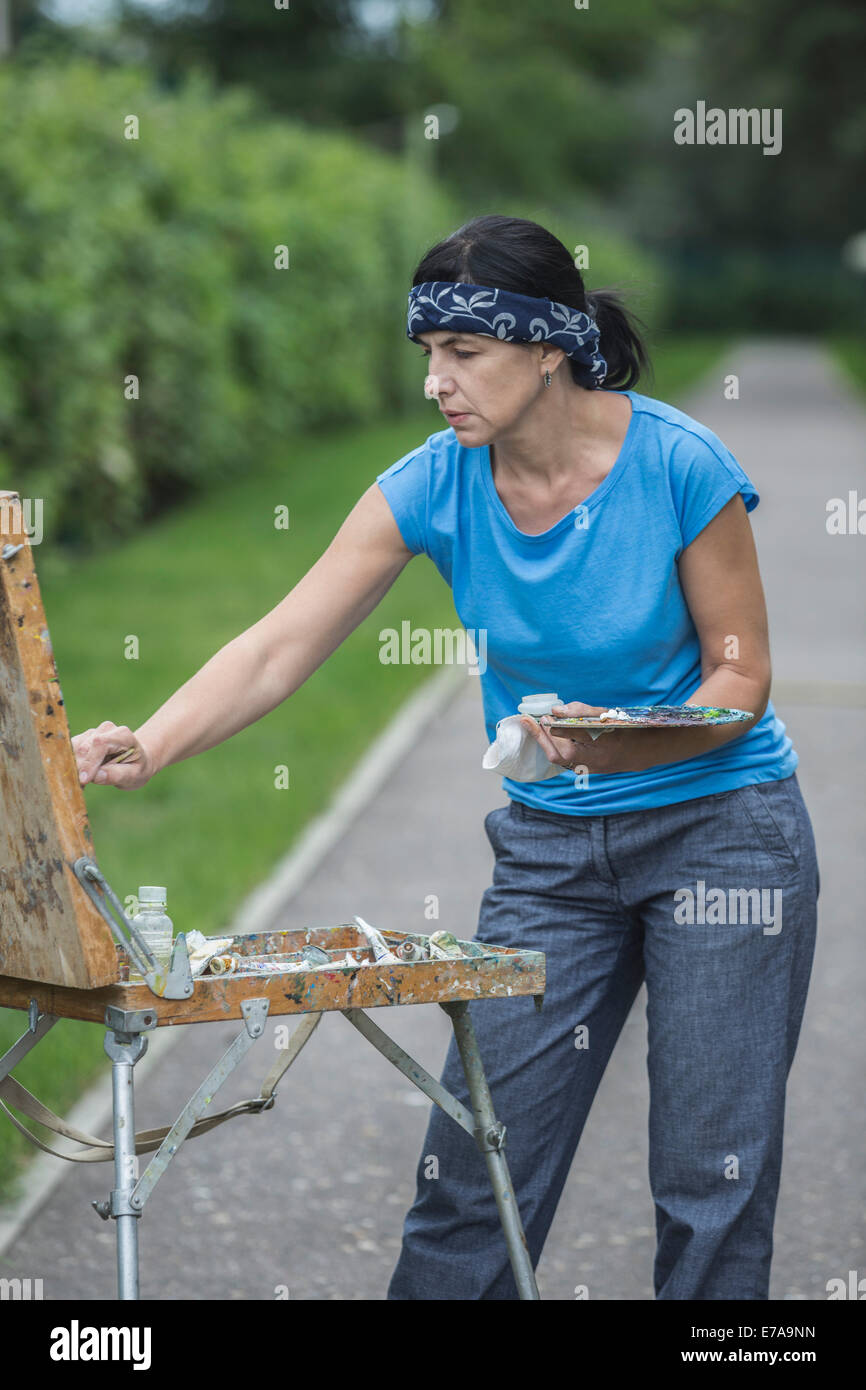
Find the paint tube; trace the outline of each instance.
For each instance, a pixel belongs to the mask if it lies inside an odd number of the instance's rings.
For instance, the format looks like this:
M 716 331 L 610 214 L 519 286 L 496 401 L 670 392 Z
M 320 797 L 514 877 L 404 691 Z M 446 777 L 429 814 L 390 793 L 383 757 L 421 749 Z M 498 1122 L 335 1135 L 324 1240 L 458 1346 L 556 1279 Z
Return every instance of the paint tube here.
M 414 942 L 407 938 L 396 947 L 396 953 L 402 962 L 415 962 L 426 958 L 423 947 L 419 943 Z
M 211 960 L 216 956 L 222 956 L 229 953 L 234 943 L 234 937 L 218 938 L 207 938 L 200 931 L 193 929 L 186 934 L 186 941 L 191 971 L 193 977 L 208 973 L 208 968 Z
M 437 958 L 453 959 L 458 958 L 463 958 L 463 952 L 457 940 L 452 933 L 445 931 L 437 931 L 430 936 L 429 941 L 432 955 L 435 946 Z
M 234 973 L 238 966 L 238 958 L 230 954 L 224 954 L 211 957 L 208 966 L 209 973 L 216 976 L 220 976 L 226 974 Z
M 259 960 L 253 957 L 245 957 L 240 964 L 239 973 L 279 974 L 293 972 L 300 970 L 308 970 L 312 967 L 305 961 L 295 961 L 287 964 L 283 961 L 267 961 Z
M 393 953 L 387 945 L 381 933 L 356 915 L 354 919 L 366 938 L 373 952 L 376 964 L 392 964 L 401 963 L 399 957 Z
M 476 958 L 485 956 L 486 952 L 483 946 L 475 942 L 460 942 L 463 955 L 466 957 Z

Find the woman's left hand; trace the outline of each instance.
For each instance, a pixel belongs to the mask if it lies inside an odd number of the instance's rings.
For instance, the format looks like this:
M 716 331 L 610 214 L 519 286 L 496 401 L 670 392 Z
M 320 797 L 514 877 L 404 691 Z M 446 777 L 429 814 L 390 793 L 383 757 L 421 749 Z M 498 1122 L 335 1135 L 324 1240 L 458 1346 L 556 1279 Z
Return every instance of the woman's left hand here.
M 548 734 L 546 724 L 561 718 L 603 714 L 608 706 L 593 707 L 578 701 L 555 706 L 550 716 L 541 716 L 540 722 L 529 716 L 523 716 L 521 722 L 537 741 L 550 762 L 562 766 L 563 770 L 601 774 L 636 770 L 635 763 L 634 733 L 628 730 L 609 730 L 593 741 L 587 730 L 575 729 L 573 734 Z

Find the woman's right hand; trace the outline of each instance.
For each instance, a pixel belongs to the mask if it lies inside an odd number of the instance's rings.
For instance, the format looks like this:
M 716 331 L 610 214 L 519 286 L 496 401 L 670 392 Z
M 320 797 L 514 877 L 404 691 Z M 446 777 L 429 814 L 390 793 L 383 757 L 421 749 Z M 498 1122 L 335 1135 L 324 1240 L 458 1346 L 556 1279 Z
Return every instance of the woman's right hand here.
M 152 756 L 127 726 L 118 726 L 108 720 L 95 729 L 90 729 L 72 738 L 71 743 L 77 760 L 80 785 L 90 782 L 128 789 L 138 788 L 146 784 L 157 770 Z M 123 762 L 106 764 L 109 759 L 129 749 L 135 749 Z

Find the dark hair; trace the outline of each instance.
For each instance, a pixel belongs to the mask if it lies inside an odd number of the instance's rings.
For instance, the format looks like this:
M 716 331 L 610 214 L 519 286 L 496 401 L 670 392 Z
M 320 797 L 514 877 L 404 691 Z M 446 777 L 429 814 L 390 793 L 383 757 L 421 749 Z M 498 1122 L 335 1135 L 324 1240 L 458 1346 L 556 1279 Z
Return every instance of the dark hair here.
M 627 310 L 616 290 L 605 288 L 586 291 L 581 275 L 565 245 L 537 222 L 494 214 L 472 219 L 431 248 L 422 259 L 413 277 L 413 286 L 435 280 L 475 284 L 555 301 L 591 315 L 600 329 L 599 349 L 607 362 L 606 387 L 630 389 L 651 366 L 643 337 L 636 325 L 645 326 Z M 573 380 L 581 382 L 579 365 L 569 360 Z

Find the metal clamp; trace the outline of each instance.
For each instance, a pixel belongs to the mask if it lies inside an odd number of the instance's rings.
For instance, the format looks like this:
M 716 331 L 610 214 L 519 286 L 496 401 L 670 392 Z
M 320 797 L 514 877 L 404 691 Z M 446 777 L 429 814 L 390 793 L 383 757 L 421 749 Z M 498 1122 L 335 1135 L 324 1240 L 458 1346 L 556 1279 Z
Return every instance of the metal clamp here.
M 143 1032 L 149 1031 L 157 1026 L 157 1014 L 151 1010 L 127 1010 L 111 1005 L 106 1007 L 104 1018 L 105 1025 L 121 1038 L 127 1040 Z
M 132 921 L 125 913 L 119 899 L 110 886 L 96 863 L 87 856 L 81 856 L 72 866 L 74 873 L 92 902 L 110 928 L 113 938 L 123 949 L 152 992 L 159 997 L 171 999 L 183 999 L 192 996 L 194 988 L 185 935 L 181 932 L 175 940 L 168 973 L 161 967 Z M 115 915 L 109 912 L 105 899 L 110 903 Z M 98 896 L 97 885 L 104 896 Z
M 506 1137 L 506 1126 L 499 1121 L 496 1121 L 486 1129 L 474 1129 L 474 1137 L 480 1152 L 497 1152 L 504 1149 Z
M 114 1218 L 125 1216 L 133 1216 L 140 1219 L 141 1211 L 134 1206 L 132 1200 L 132 1188 L 125 1189 L 113 1189 L 110 1194 L 110 1198 L 108 1203 L 110 1216 Z
M 105 1033 L 104 1042 L 104 1051 L 112 1062 L 132 1066 L 143 1056 L 147 1049 L 147 1039 L 139 1032 L 129 1033 L 110 1030 Z

